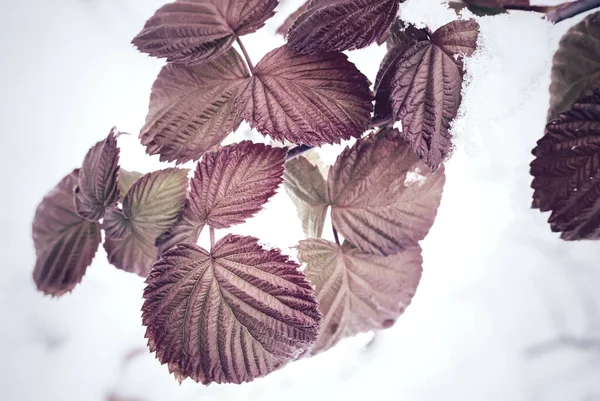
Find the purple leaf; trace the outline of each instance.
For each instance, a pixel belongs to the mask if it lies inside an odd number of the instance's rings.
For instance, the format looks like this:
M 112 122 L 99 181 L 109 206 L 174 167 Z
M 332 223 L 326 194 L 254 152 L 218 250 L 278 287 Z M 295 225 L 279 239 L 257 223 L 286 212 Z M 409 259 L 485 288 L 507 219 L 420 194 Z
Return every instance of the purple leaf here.
M 129 190 L 123 201 L 123 210 L 112 209 L 108 211 L 105 220 L 107 237 L 104 245 L 108 255 L 109 262 L 118 268 L 145 277 L 158 256 L 158 251 L 155 246 L 156 239 L 174 223 L 183 207 L 187 192 L 188 181 L 187 176 L 188 170 L 172 168 L 148 173 L 137 180 Z
M 48 295 L 60 296 L 72 290 L 81 280 L 94 257 L 101 240 L 100 225 L 80 217 L 76 212 L 73 197 L 73 191 L 78 182 L 79 170 L 75 170 L 62 179 L 56 187 L 46 195 L 37 208 L 32 227 L 32 235 L 37 259 L 33 274 L 33 278 L 39 290 Z
M 571 110 L 561 114 L 546 126 L 545 135 L 539 140 L 533 154 L 537 157 L 531 164 L 531 173 L 534 178 L 531 186 L 534 190 L 532 207 L 545 211 L 552 210 L 549 222 L 553 232 L 562 232 L 561 238 L 565 240 L 600 239 L 600 89 L 596 89 L 594 96 L 581 98 L 572 106 Z
M 197 243 L 199 237 L 206 223 L 207 222 L 195 214 L 191 207 L 189 197 L 185 202 L 184 206 L 175 223 L 166 231 L 156 239 L 155 244 L 159 250 L 159 255 L 174 246 L 180 243 Z
M 594 88 L 600 87 L 600 12 L 595 12 L 577 24 L 571 27 L 562 38 L 553 59 L 550 92 L 550 105 L 547 118 L 549 122 L 561 113 L 570 109 L 571 105 L 579 98 L 583 96 L 592 95 Z
M 228 50 L 238 36 L 254 32 L 264 25 L 265 21 L 272 16 L 278 0 L 182 0 L 162 6 L 146 23 L 144 28 L 133 40 L 133 44 L 141 51 L 155 57 L 164 58 L 171 62 L 183 63 L 189 65 L 207 62 L 219 56 Z
M 284 186 L 286 191 L 294 203 L 301 221 L 304 233 L 309 238 L 317 238 L 321 237 L 328 207 L 326 192 L 326 183 L 319 169 L 302 156 L 299 156 L 285 163 Z
M 343 338 L 353 336 L 359 333 L 377 329 L 390 328 L 410 303 L 419 283 L 422 271 L 421 248 L 417 245 L 392 256 L 377 256 L 363 253 L 347 244 L 340 246 L 324 239 L 310 239 L 299 242 L 298 257 L 301 262 L 306 263 L 305 273 L 315 290 L 323 320 L 317 341 L 308 352 L 313 355 L 329 349 Z
M 303 14 L 306 10 L 308 6 L 309 0 L 305 1 L 298 9 L 288 16 L 284 22 L 280 26 L 275 33 L 282 35 L 286 35 L 287 33 L 299 16 Z
M 455 57 L 460 54 L 466 55 L 471 54 L 478 35 L 478 24 L 471 19 L 452 22 L 440 28 L 432 35 L 431 40 L 422 40 L 409 47 L 405 46 L 406 40 L 399 40 L 399 45 L 391 47 L 381 66 L 376 85 L 376 118 L 386 117 L 390 110 L 394 118 L 402 121 L 402 134 L 410 143 L 412 150 L 434 170 L 449 156 L 452 146 L 449 130 L 450 123 L 457 114 L 461 98 L 462 72 L 462 61 Z
M 385 33 L 397 14 L 399 0 L 312 0 L 308 5 L 307 11 L 298 17 L 289 32 L 288 41 L 289 45 L 297 51 L 306 54 L 312 54 L 323 51 L 340 51 L 363 48 L 376 41 Z
M 321 318 L 314 295 L 314 291 L 295 262 L 291 261 L 277 249 L 265 250 L 258 243 L 257 238 L 228 235 L 215 244 L 210 253 L 194 244 L 181 244 L 167 251 L 153 267 L 146 281 L 142 318 L 149 346 L 162 364 L 166 363 L 180 381 L 187 377 L 201 383 L 242 383 L 263 376 L 295 358 L 316 340 Z
M 238 117 L 234 102 L 237 95 L 249 74 L 243 61 L 233 48 L 211 62 L 196 66 L 187 67 L 179 64 L 168 64 L 162 69 L 153 86 L 146 123 L 140 133 L 141 143 L 146 146 L 148 154 L 160 154 L 160 161 L 176 161 L 180 163 L 198 159 L 208 150 L 222 141 L 227 135 L 238 127 L 241 121 Z
M 279 141 L 287 140 L 294 143 L 314 146 L 326 143 L 337 143 L 341 140 L 360 136 L 368 126 L 372 109 L 372 96 L 367 78 L 341 53 L 334 52 L 311 55 L 301 55 L 284 46 L 269 52 L 256 66 L 252 77 L 236 103 L 242 117 L 261 133 Z
M 380 255 L 391 255 L 415 244 L 426 236 L 434 221 L 440 202 L 445 178 L 443 166 L 436 173 L 429 173 L 426 165 L 411 152 L 407 142 L 400 138 L 397 130 L 385 129 L 360 140 L 351 148 L 346 148 L 340 155 L 328 175 L 328 192 L 329 202 L 332 206 L 332 220 L 335 228 L 348 240 L 364 252 Z
M 117 181 L 119 168 L 118 164 L 119 160 L 119 151 L 115 134 L 117 129 L 113 128 L 107 138 L 99 142 L 89 150 L 84 159 L 82 167 L 79 173 L 78 184 L 74 194 L 76 212 L 82 217 L 91 221 L 98 221 L 103 217 L 106 209 L 116 205 L 119 198 L 119 189 Z
M 241 223 L 261 210 L 263 206 L 276 191 L 283 179 L 284 164 L 287 152 L 285 148 L 277 148 L 262 144 L 244 141 L 238 144 L 229 145 L 216 152 L 207 153 L 197 166 L 194 176 L 191 181 L 191 188 L 189 196 L 191 207 L 195 215 L 212 227 L 217 228 L 228 228 L 233 225 Z

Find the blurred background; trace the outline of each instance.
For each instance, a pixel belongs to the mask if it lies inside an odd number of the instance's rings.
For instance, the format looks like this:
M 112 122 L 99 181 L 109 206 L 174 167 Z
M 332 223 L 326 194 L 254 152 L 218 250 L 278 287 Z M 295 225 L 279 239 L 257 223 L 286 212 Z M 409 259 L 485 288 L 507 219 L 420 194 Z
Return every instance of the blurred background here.
M 122 167 L 145 172 L 168 166 L 146 155 L 136 136 L 145 118 L 151 86 L 163 62 L 138 53 L 129 42 L 163 0 L 0 0 L 2 51 L 0 67 L 1 167 L 0 309 L 0 401 L 23 401 L 302 400 L 513 400 L 600 401 L 600 245 L 595 242 L 565 243 L 549 230 L 546 215 L 530 209 L 531 197 L 529 166 L 532 148 L 543 133 L 549 96 L 551 58 L 563 33 L 583 16 L 552 25 L 533 12 L 478 18 L 481 26 L 479 49 L 467 63 L 468 72 L 459 119 L 453 125 L 457 148 L 446 168 L 447 181 L 438 217 L 428 237 L 423 241 L 424 273 L 414 301 L 394 326 L 383 332 L 349 338 L 322 355 L 297 362 L 250 384 L 201 386 L 188 380 L 180 386 L 147 350 L 140 315 L 143 279 L 111 267 L 102 248 L 80 286 L 58 300 L 37 293 L 31 275 L 35 261 L 31 232 L 33 213 L 44 195 L 68 172 L 80 165 L 89 147 L 106 136 L 113 125 L 134 135 L 119 137 Z M 250 234 L 293 255 L 293 247 L 302 236 L 299 219 L 282 188 L 265 210 L 234 232 Z M 277 13 L 260 32 L 242 38 L 254 62 L 285 40 L 274 31 L 302 1 L 282 0 Z M 400 7 L 404 20 L 434 29 L 457 17 L 439 0 L 409 0 Z M 373 83 L 386 48 L 375 45 L 348 55 Z M 333 163 L 342 146 L 324 146 L 320 151 L 324 163 Z M 229 142 L 246 137 L 265 141 L 243 124 Z

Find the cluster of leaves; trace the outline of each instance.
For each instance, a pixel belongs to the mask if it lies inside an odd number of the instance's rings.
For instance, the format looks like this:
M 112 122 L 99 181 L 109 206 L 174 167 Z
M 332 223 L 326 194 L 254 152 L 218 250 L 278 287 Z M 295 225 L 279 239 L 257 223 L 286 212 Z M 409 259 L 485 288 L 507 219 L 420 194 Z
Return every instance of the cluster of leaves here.
M 390 327 L 410 303 L 422 274 L 421 241 L 434 223 L 445 180 L 443 164 L 452 149 L 450 126 L 459 109 L 464 70 L 463 57 L 475 52 L 479 25 L 473 20 L 456 20 L 434 31 L 407 26 L 396 17 L 400 0 L 311 0 L 289 19 L 288 44 L 269 52 L 255 67 L 239 37 L 258 30 L 274 12 L 277 0 L 178 0 L 159 9 L 133 41 L 140 51 L 168 60 L 152 87 L 148 116 L 139 136 L 148 153 L 179 164 L 199 160 L 188 186 L 188 170 L 171 168 L 143 175 L 120 170 L 115 131 L 89 151 L 81 169 L 74 170 L 40 203 L 32 228 L 38 260 L 33 275 L 40 291 L 57 296 L 69 291 L 81 280 L 101 241 L 101 230 L 105 230 L 105 248 L 112 265 L 146 278 L 142 316 L 150 349 L 180 381 L 188 377 L 201 383 L 244 382 L 264 375 L 301 356 L 314 355 L 359 332 Z M 276 249 L 266 249 L 257 238 L 228 234 L 215 243 L 215 230 L 229 228 L 257 214 L 282 183 L 296 204 L 307 238 L 298 245 L 298 256 L 306 270 Z M 288 149 L 248 141 L 221 147 L 220 143 L 244 121 L 271 139 L 293 143 L 300 150 L 357 137 L 356 144 L 344 150 L 324 178 L 317 167 Z M 387 50 L 372 92 L 368 80 L 341 51 L 361 48 L 375 42 L 387 41 Z M 336 242 L 320 238 L 329 209 Z M 210 230 L 210 249 L 202 248 L 196 243 L 205 227 Z M 246 61 L 231 47 L 237 41 Z M 402 131 L 391 127 L 402 122 Z
M 600 239 L 600 20 L 600 12 L 595 12 L 574 26 L 563 36 L 553 61 L 548 118 L 544 136 L 540 139 L 533 151 L 535 158 L 531 165 L 530 171 L 534 178 L 532 184 L 534 190 L 532 207 L 545 211 L 552 211 L 549 220 L 552 231 L 561 233 L 561 238 L 565 240 Z
M 59 296 L 71 291 L 82 279 L 101 242 L 101 228 L 106 232 L 104 245 L 110 263 L 120 269 L 138 274 L 145 277 L 158 254 L 154 244 L 156 237 L 175 222 L 186 196 L 187 180 L 187 170 L 170 168 L 143 175 L 119 168 L 119 150 L 114 128 L 106 139 L 93 146 L 85 156 L 82 167 L 74 170 L 62 179 L 59 183 L 42 201 L 36 210 L 32 230 L 37 260 L 33 275 L 38 289 L 48 295 Z

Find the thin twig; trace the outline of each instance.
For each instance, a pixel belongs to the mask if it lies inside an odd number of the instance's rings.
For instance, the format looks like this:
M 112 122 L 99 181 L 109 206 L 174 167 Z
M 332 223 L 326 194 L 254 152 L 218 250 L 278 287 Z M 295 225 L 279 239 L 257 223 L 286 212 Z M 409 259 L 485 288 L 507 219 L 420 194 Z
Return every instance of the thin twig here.
M 247 51 L 245 47 L 239 37 L 236 37 L 236 41 L 240 47 L 241 50 L 243 54 L 249 69 L 252 74 L 254 71 L 254 67 Z
M 287 155 L 286 160 L 290 160 L 293 159 L 303 153 L 313 148 L 312 146 L 306 145 L 303 144 L 292 148 L 288 151 Z
M 578 0 L 573 2 L 565 3 L 561 5 L 555 9 L 551 11 L 546 14 L 546 19 L 552 22 L 556 23 L 565 20 L 592 9 L 600 6 L 600 0 Z
M 212 227 L 210 227 L 210 234 L 211 250 L 214 246 L 215 242 L 215 235 L 214 228 Z
M 332 223 L 333 236 L 334 234 L 335 242 L 338 244 L 336 245 L 340 245 L 340 242 L 337 231 L 333 225 Z

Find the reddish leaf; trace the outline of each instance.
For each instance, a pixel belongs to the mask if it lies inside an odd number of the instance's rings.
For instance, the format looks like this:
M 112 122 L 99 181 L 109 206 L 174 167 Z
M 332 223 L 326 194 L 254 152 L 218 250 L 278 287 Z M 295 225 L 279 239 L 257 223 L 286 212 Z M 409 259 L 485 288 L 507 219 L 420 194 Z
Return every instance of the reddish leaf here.
M 305 1 L 298 9 L 288 16 L 281 26 L 277 29 L 276 33 L 282 35 L 286 35 L 287 33 L 299 16 L 303 14 L 306 10 L 308 6 L 309 0 Z
M 536 158 L 531 164 L 531 174 L 535 177 L 531 185 L 534 190 L 532 207 L 545 211 L 552 210 L 549 221 L 553 232 L 562 232 L 561 238 L 565 240 L 600 239 L 600 89 L 596 89 L 594 96 L 581 98 L 572 106 L 571 110 L 562 114 L 546 126 L 546 132 L 533 151 Z
M 395 0 L 334 0 L 330 1 L 312 0 L 308 5 L 307 11 L 298 17 L 289 32 L 288 42 L 290 46 L 301 53 L 312 54 L 322 51 L 340 51 L 363 48 L 374 42 L 384 34 L 397 14 L 399 1 Z
M 322 239 L 310 239 L 300 242 L 298 249 L 298 259 L 307 265 L 305 272 L 311 284 L 315 286 L 315 290 L 323 320 L 317 341 L 310 350 L 310 354 L 314 355 L 330 348 L 344 338 L 375 329 L 383 329 L 391 327 L 409 304 L 416 291 L 422 272 L 421 248 L 417 245 L 392 256 L 378 256 L 362 253 L 348 245 L 341 246 Z
M 412 150 L 434 170 L 448 157 L 452 146 L 449 130 L 450 122 L 457 114 L 461 98 L 462 72 L 462 62 L 455 57 L 459 54 L 470 55 L 477 40 L 478 24 L 472 20 L 452 22 L 440 28 L 432 35 L 431 40 L 423 40 L 407 48 L 403 45 L 392 46 L 381 67 L 376 84 L 377 94 L 376 118 L 384 116 L 391 111 L 395 119 L 402 121 L 403 135 L 410 143 Z
M 182 0 L 162 6 L 146 23 L 144 28 L 133 40 L 133 44 L 141 51 L 158 58 L 165 57 L 167 61 L 183 63 L 190 65 L 199 64 L 212 60 L 228 50 L 238 36 L 254 32 L 264 25 L 265 21 L 273 15 L 278 0 Z
M 239 383 L 253 380 L 270 372 L 296 357 L 316 340 L 321 316 L 318 310 L 313 290 L 296 263 L 291 261 L 278 250 L 264 250 L 256 238 L 228 235 L 214 245 L 211 254 L 194 244 L 181 244 L 167 251 L 154 266 L 146 281 L 142 318 L 151 351 L 155 351 L 160 362 L 169 364 L 169 368 L 181 380 L 186 377 L 205 384 L 226 382 Z
M 106 240 L 104 245 L 108 255 L 109 262 L 118 268 L 145 277 L 158 256 L 158 251 L 155 246 L 156 238 L 168 229 L 176 220 L 183 207 L 186 196 L 188 183 L 187 178 L 188 170 L 172 168 L 148 173 L 137 180 L 129 190 L 123 201 L 123 210 L 112 209 L 108 211 L 105 218 Z
M 249 74 L 243 61 L 234 49 L 230 50 L 212 61 L 198 66 L 187 67 L 179 64 L 168 64 L 162 69 L 153 86 L 148 115 L 140 134 L 142 144 L 147 146 L 148 154 L 160 154 L 160 161 L 176 161 L 180 163 L 198 159 L 208 150 L 222 141 L 228 134 L 236 129 L 240 123 L 234 101 Z
M 321 237 L 328 207 L 326 192 L 326 183 L 319 169 L 302 156 L 298 156 L 285 164 L 284 184 L 286 191 L 294 203 L 297 209 L 298 215 L 302 223 L 304 234 L 309 238 L 317 238 Z
M 206 223 L 206 221 L 196 215 L 191 208 L 190 200 L 186 199 L 184 207 L 180 213 L 176 222 L 166 231 L 157 238 L 155 244 L 159 250 L 159 255 L 174 246 L 180 243 L 197 243 L 199 237 Z
M 429 173 L 425 165 L 411 152 L 407 143 L 400 138 L 397 130 L 387 129 L 377 134 L 361 139 L 351 148 L 345 148 L 330 171 L 328 179 L 328 192 L 329 202 L 332 206 L 332 220 L 335 227 L 343 236 L 364 252 L 380 255 L 391 255 L 415 244 L 425 237 L 433 223 L 440 203 L 445 178 L 443 166 L 435 173 Z
M 600 87 L 600 12 L 595 12 L 577 24 L 571 27 L 562 38 L 553 59 L 550 93 L 550 105 L 547 117 L 549 121 L 555 118 L 561 113 L 569 110 L 572 104 L 579 98 L 593 93 L 594 88 Z
M 73 191 L 77 184 L 79 176 L 79 170 L 75 170 L 62 179 L 56 187 L 46 195 L 37 208 L 32 227 L 32 235 L 37 259 L 33 274 L 33 277 L 38 289 L 48 295 L 60 296 L 70 291 L 79 283 L 93 259 L 101 240 L 100 226 L 81 217 L 76 212 L 73 197 Z
M 115 134 L 117 129 L 113 128 L 107 138 L 99 142 L 89 150 L 84 159 L 82 167 L 79 173 L 78 185 L 75 191 L 75 207 L 78 214 L 85 219 L 92 221 L 98 221 L 103 217 L 106 209 L 110 207 L 115 206 L 119 198 L 119 190 L 117 182 L 118 173 L 119 151 Z
M 329 143 L 337 143 L 341 140 L 360 136 L 368 126 L 372 109 L 372 96 L 367 78 L 342 54 L 335 52 L 310 55 L 301 55 L 284 46 L 269 52 L 256 66 L 252 78 L 238 99 L 237 105 L 242 117 L 261 133 L 277 140 L 288 140 L 297 144 L 301 143 L 313 146 Z

